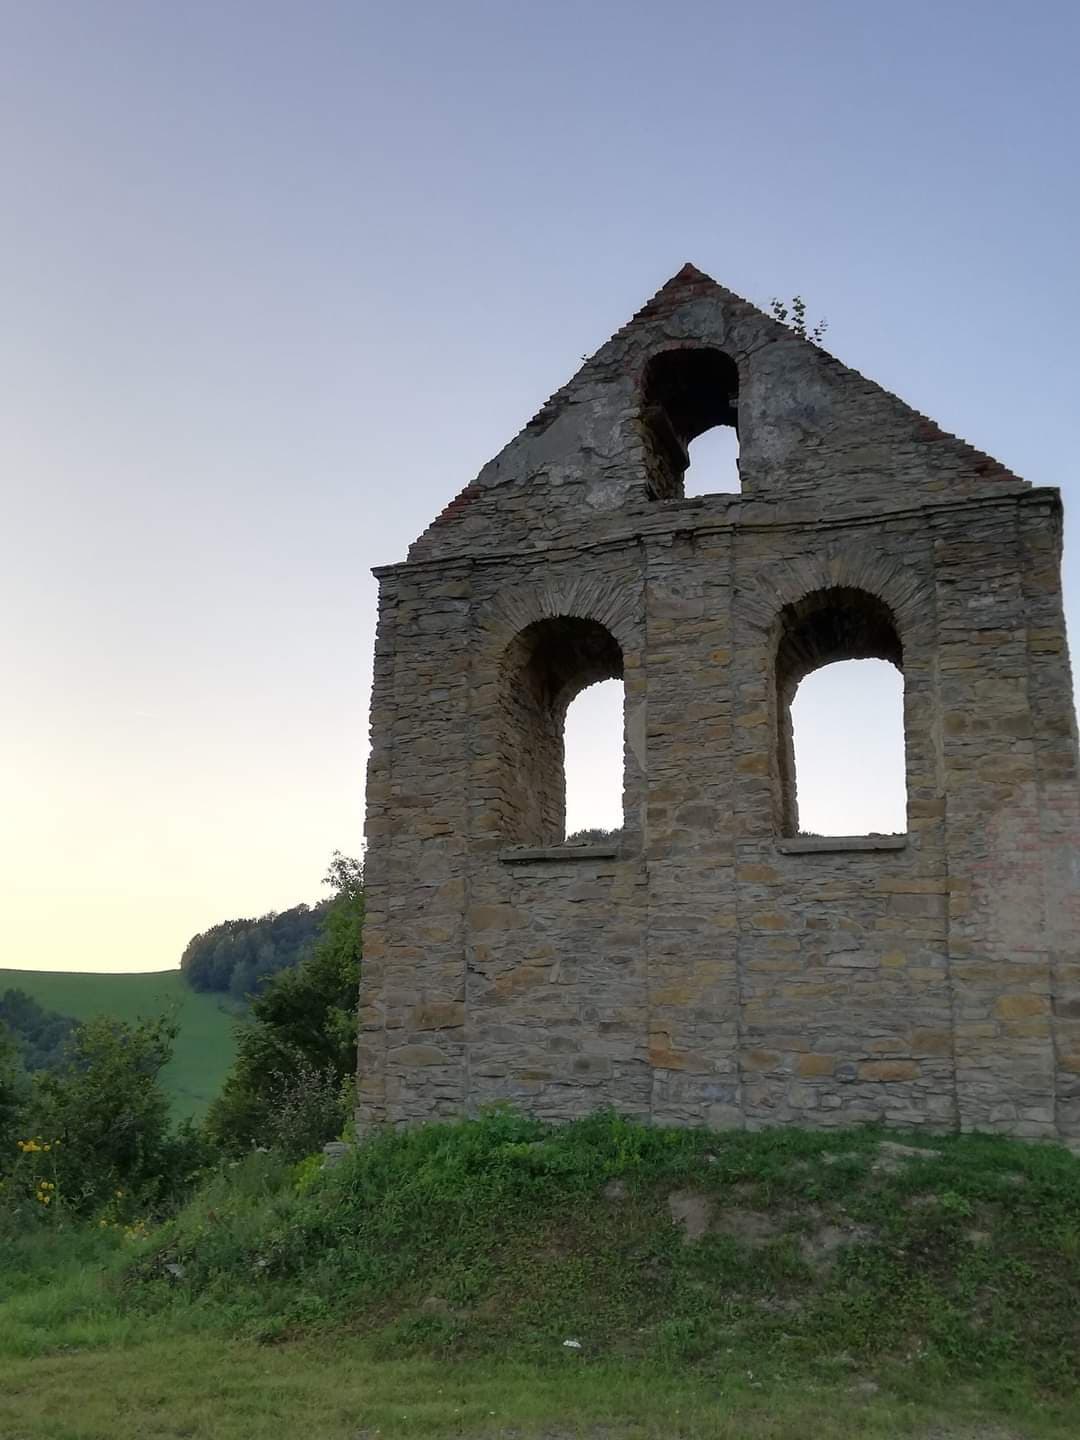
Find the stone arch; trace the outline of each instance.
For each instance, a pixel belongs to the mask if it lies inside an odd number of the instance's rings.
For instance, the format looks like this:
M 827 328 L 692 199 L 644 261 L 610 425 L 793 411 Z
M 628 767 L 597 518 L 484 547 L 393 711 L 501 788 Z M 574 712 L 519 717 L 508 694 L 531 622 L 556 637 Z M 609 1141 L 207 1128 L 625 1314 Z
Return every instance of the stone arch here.
M 814 555 L 764 566 L 750 585 L 736 589 L 735 610 L 744 625 L 765 639 L 776 641 L 780 613 L 784 606 L 794 605 L 815 592 L 840 587 L 866 592 L 887 605 L 894 618 L 905 653 L 909 647 L 933 642 L 932 589 L 912 568 L 868 545 L 845 545 L 828 546 Z
M 771 672 L 770 701 L 774 739 L 771 763 L 774 828 L 779 835 L 794 835 L 798 829 L 794 743 L 791 707 L 798 686 L 809 673 L 838 660 L 879 658 L 896 665 L 905 681 L 905 776 L 910 770 L 910 739 L 907 715 L 909 660 L 933 645 L 932 595 L 912 569 L 868 547 L 849 545 L 765 568 L 752 585 L 738 592 L 735 601 L 745 627 L 759 636 L 761 651 Z
M 732 355 L 718 345 L 669 345 L 653 351 L 645 361 L 638 382 L 640 427 L 645 446 L 646 483 L 649 495 L 659 500 L 684 498 L 684 476 L 690 463 L 690 444 L 701 435 L 720 426 L 730 426 L 738 436 L 739 365 Z
M 552 577 L 533 583 L 503 587 L 477 611 L 477 623 L 483 635 L 481 661 L 493 662 L 517 634 L 536 621 L 559 617 L 573 617 L 597 622 L 610 631 L 625 653 L 640 649 L 641 622 L 640 615 L 641 596 L 637 589 L 617 585 L 603 576 Z
M 636 777 L 644 728 L 643 700 L 631 700 L 632 685 L 625 685 L 626 669 L 636 671 L 641 642 L 640 590 L 624 589 L 605 577 L 557 577 L 498 591 L 478 612 L 479 639 L 474 674 L 484 700 L 486 733 L 491 759 L 484 789 L 486 800 L 483 829 L 505 843 L 548 846 L 563 841 L 565 814 L 564 725 L 568 705 L 587 686 L 606 679 L 624 680 L 624 721 L 622 737 L 624 819 L 630 821 L 631 772 Z
M 778 807 L 781 833 L 794 836 L 800 829 L 792 706 L 801 682 L 817 670 L 848 660 L 882 660 L 894 666 L 904 676 L 904 654 L 895 617 L 886 603 L 869 591 L 841 585 L 816 590 L 780 610 L 773 666 L 774 703 L 776 708 Z M 900 751 L 904 758 L 906 743 Z
M 566 788 L 565 763 L 565 718 L 570 703 L 585 689 L 598 681 L 623 678 L 623 653 L 611 631 L 597 621 L 570 616 L 554 616 L 535 621 L 518 633 L 504 651 L 500 668 L 495 712 L 499 829 L 504 839 L 517 843 L 545 846 L 561 844 L 565 836 Z

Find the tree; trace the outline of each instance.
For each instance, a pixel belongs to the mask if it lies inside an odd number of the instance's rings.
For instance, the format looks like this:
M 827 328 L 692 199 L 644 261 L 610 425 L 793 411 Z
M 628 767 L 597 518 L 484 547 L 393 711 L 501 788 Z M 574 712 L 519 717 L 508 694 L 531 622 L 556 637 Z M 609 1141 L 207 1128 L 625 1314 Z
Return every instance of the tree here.
M 0 1174 L 14 1160 L 16 1143 L 22 1124 L 27 1088 L 15 1039 L 5 1025 L 0 1020 Z
M 342 1089 L 356 1072 L 356 1014 L 363 916 L 363 872 L 361 862 L 335 851 L 325 882 L 334 892 L 324 912 L 321 933 L 310 954 L 295 967 L 278 972 L 252 1002 L 252 1020 L 237 1027 L 237 1055 L 220 1097 L 212 1105 L 205 1124 L 208 1136 L 225 1150 L 241 1151 L 258 1144 L 274 1145 L 294 1154 L 309 1153 L 338 1134 L 346 1120 Z
M 62 1062 L 65 1046 L 77 1022 L 73 1018 L 45 1008 L 30 995 L 21 989 L 9 988 L 0 995 L 0 1025 L 6 1024 L 15 1042 L 21 1051 L 22 1064 L 29 1073 L 54 1066 Z
M 776 297 L 771 298 L 769 307 L 773 317 L 793 330 L 796 335 L 820 345 L 828 328 L 828 321 L 823 317 L 812 329 L 808 329 L 806 318 L 806 303 L 801 296 L 795 295 L 789 304 Z
M 185 1166 L 190 1169 L 193 1154 L 191 1136 L 171 1134 L 169 1101 L 159 1075 L 170 1059 L 177 1029 L 171 1020 L 161 1018 L 130 1024 L 103 1016 L 77 1024 L 69 1043 L 63 1065 L 35 1076 L 25 1123 L 31 1136 L 48 1143 L 60 1196 L 67 1206 L 88 1214 L 122 1197 L 137 1209 L 152 1208 L 169 1198 Z
M 299 963 L 311 950 L 325 916 L 326 906 L 324 902 L 314 908 L 303 903 L 283 912 L 271 912 L 257 919 L 238 919 L 224 921 L 193 937 L 186 946 L 179 966 L 186 981 L 193 989 L 231 995 L 236 1001 L 245 1002 L 273 974 Z

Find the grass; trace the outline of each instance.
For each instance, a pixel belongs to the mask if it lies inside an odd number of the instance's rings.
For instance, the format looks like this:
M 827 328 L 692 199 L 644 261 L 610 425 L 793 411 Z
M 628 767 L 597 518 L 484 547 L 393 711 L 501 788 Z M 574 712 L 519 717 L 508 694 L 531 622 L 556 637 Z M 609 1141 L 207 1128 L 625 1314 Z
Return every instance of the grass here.
M 176 1015 L 180 1028 L 173 1059 L 163 1073 L 162 1082 L 172 1098 L 176 1118 L 200 1117 L 221 1087 L 234 1057 L 233 1014 L 221 1004 L 219 997 L 194 992 L 184 982 L 178 969 L 147 973 L 108 974 L 0 969 L 0 990 L 20 988 L 46 1008 L 83 1020 L 102 1013 L 127 1021 L 168 1013 Z
M 510 1358 L 447 1362 L 430 1358 L 378 1359 L 355 1336 L 269 1347 L 185 1336 L 149 1342 L 138 1349 L 72 1354 L 6 1365 L 0 1395 L 0 1432 L 9 1440 L 241 1440 L 273 1440 L 309 1434 L 328 1440 L 510 1436 L 564 1440 L 581 1435 L 611 1440 L 684 1437 L 703 1440 L 896 1440 L 901 1437 L 1003 1440 L 1021 1434 L 1034 1440 L 1073 1440 L 1075 1429 L 1051 1414 L 1029 1417 L 1022 1432 L 1005 1428 L 966 1391 L 931 1403 L 918 1396 L 865 1395 L 855 1383 L 758 1383 L 743 1374 L 717 1382 L 647 1366 L 564 1360 L 543 1369 Z
M 539 1435 L 781 1437 L 1073 1437 L 1080 1432 L 1080 1161 L 1058 1148 L 983 1137 L 907 1138 L 866 1130 L 819 1134 L 782 1129 L 754 1135 L 647 1129 L 604 1114 L 555 1130 L 505 1112 L 474 1121 L 375 1137 L 331 1172 L 261 1154 L 218 1172 L 175 1219 L 134 1245 L 112 1233 L 47 1227 L 19 1236 L 0 1257 L 0 1433 L 7 1437 L 185 1436 L 232 1440 L 312 1431 L 324 1437 Z

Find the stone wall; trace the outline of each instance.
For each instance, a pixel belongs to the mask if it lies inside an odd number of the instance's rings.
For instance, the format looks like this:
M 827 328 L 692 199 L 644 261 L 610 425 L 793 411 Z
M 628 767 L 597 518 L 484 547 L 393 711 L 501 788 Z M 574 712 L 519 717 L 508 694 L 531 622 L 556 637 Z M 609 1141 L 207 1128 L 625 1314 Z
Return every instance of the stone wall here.
M 368 793 L 368 913 L 361 1001 L 360 1126 L 459 1115 L 502 1099 L 556 1119 L 606 1105 L 665 1124 L 850 1123 L 864 1119 L 1080 1140 L 1080 1004 L 1077 744 L 1059 587 L 1060 506 L 1056 491 L 1036 490 L 688 267 L 592 359 L 418 541 L 405 564 L 382 570 Z M 905 835 L 817 841 L 795 831 L 788 708 L 797 680 L 828 660 L 873 654 L 903 666 L 908 817 Z M 571 847 L 561 843 L 561 725 L 567 702 L 587 683 L 621 673 L 625 688 L 625 829 L 616 844 Z M 680 456 L 698 429 L 738 419 L 742 494 L 681 499 Z M 722 363 L 653 365 L 656 355 L 696 349 L 722 353 Z

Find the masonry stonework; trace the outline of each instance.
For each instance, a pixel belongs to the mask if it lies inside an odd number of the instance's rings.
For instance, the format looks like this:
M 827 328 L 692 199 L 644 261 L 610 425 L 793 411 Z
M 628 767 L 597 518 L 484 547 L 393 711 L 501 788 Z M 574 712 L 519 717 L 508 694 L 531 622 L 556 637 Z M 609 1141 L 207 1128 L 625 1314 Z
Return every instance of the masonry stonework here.
M 1061 506 L 1057 490 L 1034 488 L 688 265 L 580 369 L 414 544 L 405 563 L 382 569 L 372 712 L 358 1110 L 360 1129 L 462 1115 L 501 1100 L 557 1120 L 605 1106 L 659 1123 L 746 1126 L 883 1122 L 1080 1141 L 1080 806 L 1076 731 L 1060 589 Z M 908 821 L 904 835 L 819 839 L 798 833 L 789 708 L 798 681 L 822 663 L 872 656 L 894 662 L 903 672 Z M 624 681 L 624 830 L 609 843 L 566 845 L 563 832 L 562 724 L 568 704 L 586 685 L 612 677 Z M 688 443 L 717 423 L 737 426 L 741 493 L 682 498 Z

